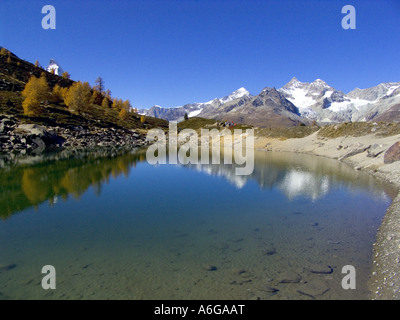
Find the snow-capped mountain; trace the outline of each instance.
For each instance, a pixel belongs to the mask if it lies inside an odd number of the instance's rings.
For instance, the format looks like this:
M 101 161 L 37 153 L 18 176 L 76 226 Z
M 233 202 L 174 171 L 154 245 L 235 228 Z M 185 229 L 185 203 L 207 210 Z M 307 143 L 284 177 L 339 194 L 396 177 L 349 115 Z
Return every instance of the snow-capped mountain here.
M 225 120 L 257 126 L 264 127 L 288 126 L 295 125 L 308 120 L 306 119 L 303 120 L 300 115 L 299 110 L 295 105 L 285 98 L 283 94 L 273 88 L 268 87 L 263 89 L 261 93 L 257 96 L 245 95 L 240 98 L 234 99 L 226 103 L 206 108 L 198 116 L 220 120 Z
M 201 114 L 203 110 L 212 109 L 240 98 L 250 96 L 250 93 L 244 88 L 242 87 L 228 95 L 222 98 L 216 98 L 207 102 L 201 103 L 193 103 L 171 108 L 164 108 L 160 106 L 156 105 L 149 109 L 143 109 L 139 110 L 139 113 L 155 117 L 162 118 L 169 121 L 179 121 L 183 120 L 185 114 L 188 114 L 188 117 L 193 117 L 197 116 Z
M 297 106 L 302 117 L 324 123 L 324 122 L 365 121 L 370 120 L 379 114 L 382 114 L 392 106 L 400 102 L 400 82 L 395 82 L 383 83 L 371 88 L 365 89 L 356 89 L 347 94 L 337 90 L 326 83 L 322 80 L 318 79 L 311 83 L 304 83 L 294 78 L 290 82 L 278 90 L 284 94 L 287 99 Z
M 223 98 L 219 99 L 218 99 L 221 104 L 227 103 L 232 101 L 236 99 L 239 99 L 245 96 L 250 96 L 250 93 L 244 88 L 242 87 L 237 90 L 233 92 L 229 95 Z
M 239 123 L 244 123 L 262 127 L 279 126 L 288 126 L 315 121 L 322 124 L 327 123 L 365 121 L 400 121 L 400 82 L 392 82 L 382 83 L 374 87 L 365 89 L 355 89 L 347 94 L 329 85 L 324 80 L 318 79 L 310 83 L 300 81 L 293 77 L 289 82 L 280 89 L 270 88 L 264 88 L 260 94 L 253 96 L 243 87 L 222 98 L 217 98 L 204 103 L 194 103 L 174 108 L 164 108 L 155 106 L 148 110 L 144 109 L 139 111 L 143 114 L 162 118 L 170 121 L 177 120 L 183 120 L 185 113 L 190 117 L 198 116 L 212 119 L 233 121 Z

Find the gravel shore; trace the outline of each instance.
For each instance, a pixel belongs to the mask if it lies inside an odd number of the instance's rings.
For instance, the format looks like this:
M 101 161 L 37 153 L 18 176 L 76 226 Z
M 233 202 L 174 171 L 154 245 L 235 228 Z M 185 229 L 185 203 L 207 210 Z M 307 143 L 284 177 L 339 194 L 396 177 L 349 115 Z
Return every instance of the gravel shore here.
M 360 137 L 354 137 L 348 136 L 331 139 L 321 137 L 316 133 L 303 138 L 282 140 L 262 137 L 256 137 L 255 148 L 259 150 L 302 153 L 331 158 L 348 163 L 358 170 L 362 170 L 388 181 L 400 189 L 400 161 L 389 164 L 384 164 L 384 154 L 391 146 L 400 140 L 400 135 L 381 137 L 371 134 Z M 376 241 L 374 245 L 372 274 L 368 285 L 371 292 L 371 298 L 378 300 L 396 300 L 400 298 L 400 192 L 388 210 L 377 233 Z

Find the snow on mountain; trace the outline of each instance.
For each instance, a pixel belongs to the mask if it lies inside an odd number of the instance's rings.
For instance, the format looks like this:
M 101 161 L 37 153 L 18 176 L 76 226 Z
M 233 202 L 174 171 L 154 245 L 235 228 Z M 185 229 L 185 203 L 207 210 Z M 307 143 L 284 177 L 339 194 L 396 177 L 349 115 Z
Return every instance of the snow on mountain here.
M 361 89 L 357 88 L 349 93 L 348 94 L 349 97 L 354 98 L 359 98 L 365 100 L 372 101 L 376 101 L 380 99 L 391 95 L 394 91 L 400 87 L 400 82 L 388 82 L 386 83 L 382 83 L 376 86 L 369 88 L 365 89 Z
M 371 103 L 370 101 L 357 98 L 349 98 L 351 99 L 341 102 L 334 102 L 330 105 L 329 110 L 335 112 L 346 110 L 353 107 L 357 110 L 360 110 L 360 108 L 367 105 Z
M 232 93 L 230 95 L 223 98 L 219 99 L 220 103 L 223 104 L 231 101 L 237 99 L 241 98 L 244 96 L 248 96 L 251 94 L 244 88 L 242 87 Z
M 329 85 L 321 79 L 317 79 L 311 83 L 303 82 L 294 77 L 280 89 L 270 88 L 264 88 L 260 94 L 253 96 L 243 87 L 222 98 L 216 98 L 204 103 L 195 103 L 173 108 L 163 108 L 159 106 L 155 106 L 148 110 L 144 109 L 139 110 L 140 113 L 165 119 L 169 121 L 181 121 L 186 113 L 190 117 L 198 116 L 213 119 L 229 119 L 234 122 L 252 124 L 257 126 L 290 125 L 296 125 L 300 122 L 307 123 L 314 121 L 321 123 L 367 121 L 377 117 L 385 119 L 396 118 L 397 110 L 400 103 L 400 82 L 392 82 L 382 83 L 374 87 L 365 89 L 355 89 L 347 94 Z
M 190 117 L 200 116 L 204 109 L 208 109 L 209 110 L 231 102 L 241 98 L 250 96 L 250 94 L 245 88 L 241 87 L 227 96 L 220 98 L 216 98 L 207 102 L 203 103 L 197 103 L 187 104 L 183 106 L 176 107 L 170 108 L 164 108 L 157 105 L 149 109 L 143 109 L 139 110 L 139 113 L 151 116 L 162 118 L 169 121 L 182 121 L 185 114 L 186 113 L 190 119 Z
M 391 106 L 390 101 L 383 101 L 383 100 L 400 94 L 400 82 L 394 82 L 382 83 L 374 87 L 365 89 L 356 89 L 347 94 L 335 89 L 322 80 L 318 79 L 311 83 L 303 83 L 294 77 L 290 82 L 278 90 L 285 95 L 288 100 L 298 107 L 301 115 L 303 117 L 321 122 L 363 121 L 365 121 L 373 108 L 375 115 L 382 113 Z
M 189 113 L 188 116 L 189 118 L 198 116 L 202 111 L 204 109 L 202 108 L 198 110 L 195 110 Z
M 297 78 L 293 78 L 290 82 L 283 87 L 277 90 L 286 95 L 284 96 L 301 110 L 303 109 L 307 109 L 316 104 L 320 98 L 330 98 L 332 94 L 336 90 L 328 85 L 322 80 L 318 79 L 311 83 L 301 83 Z
M 291 102 L 298 108 L 301 115 L 302 116 L 313 120 L 317 118 L 317 116 L 313 106 L 315 106 L 320 102 L 324 101 L 324 99 L 331 99 L 332 95 L 336 90 L 328 85 L 327 83 L 320 79 L 318 79 L 311 83 L 306 83 L 300 82 L 297 78 L 293 77 L 291 81 L 277 91 L 281 92 L 290 102 Z
M 397 85 L 393 85 L 389 87 L 387 92 L 386 95 L 389 96 L 397 89 L 400 88 L 400 84 L 395 84 Z

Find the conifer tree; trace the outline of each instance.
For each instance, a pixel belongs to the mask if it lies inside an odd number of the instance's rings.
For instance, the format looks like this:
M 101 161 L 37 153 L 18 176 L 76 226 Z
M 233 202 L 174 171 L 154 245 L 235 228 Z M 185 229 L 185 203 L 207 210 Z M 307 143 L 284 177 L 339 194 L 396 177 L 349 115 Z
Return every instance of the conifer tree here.
M 94 89 L 100 93 L 103 93 L 105 89 L 104 85 L 104 81 L 100 76 L 95 80 L 95 84 Z
M 101 105 L 103 100 L 103 97 L 101 93 L 96 90 L 93 90 L 92 97 L 91 95 L 90 103 L 93 104 Z
M 129 116 L 128 111 L 124 108 L 123 107 L 119 113 L 119 118 L 122 120 L 127 120 Z
M 56 103 L 60 103 L 64 99 L 63 94 L 63 89 L 60 85 L 56 84 L 53 88 L 52 95 L 52 101 Z
M 122 109 L 125 109 L 128 113 L 132 108 L 132 106 L 129 100 L 125 100 L 127 101 L 124 101 L 122 105 Z
M 106 89 L 108 90 L 105 92 L 105 97 L 106 97 L 111 101 L 112 100 L 111 96 L 111 92 L 110 89 Z
M 9 55 L 9 51 L 5 48 L 1 48 L 0 53 L 0 55 L 5 56 Z
M 80 114 L 87 110 L 88 106 L 90 102 L 91 94 L 91 89 L 88 82 L 81 83 L 83 82 L 79 81 L 73 84 L 69 89 L 65 97 L 65 103 L 68 107 L 71 112 L 75 112 Z
M 120 111 L 123 107 L 123 100 L 121 99 L 114 98 L 113 101 L 112 108 L 116 110 L 116 111 Z
M 66 79 L 70 79 L 70 74 L 69 73 L 65 71 L 65 72 L 62 73 L 62 78 Z
M 102 104 L 101 104 L 103 108 L 110 108 L 111 101 L 108 97 L 104 97 L 102 101 Z
M 31 76 L 22 93 L 22 96 L 25 98 L 22 105 L 24 110 L 24 114 L 30 116 L 38 116 L 41 112 L 41 103 L 46 102 L 49 96 L 50 90 L 45 76 L 42 75 L 39 79 L 34 76 Z

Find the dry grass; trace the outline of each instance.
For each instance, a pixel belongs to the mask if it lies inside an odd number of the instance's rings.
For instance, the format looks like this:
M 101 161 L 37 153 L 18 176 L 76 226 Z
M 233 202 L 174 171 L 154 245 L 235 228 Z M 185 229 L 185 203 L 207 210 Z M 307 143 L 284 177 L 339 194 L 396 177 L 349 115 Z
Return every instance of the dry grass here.
M 355 137 L 366 136 L 364 135 L 374 134 L 378 137 L 385 137 L 400 134 L 400 123 L 396 123 L 380 122 L 376 123 L 372 122 L 356 122 L 354 123 L 345 123 L 326 126 L 321 128 L 318 134 L 320 137 L 329 138 L 334 138 L 348 136 Z
M 294 126 L 296 127 L 278 128 L 257 128 L 255 131 L 255 135 L 260 137 L 264 137 L 273 138 L 284 140 L 291 138 L 302 138 L 310 135 L 319 130 L 321 128 L 318 126 Z
M 192 117 L 194 118 L 189 118 L 188 120 L 178 123 L 178 128 L 179 130 L 188 129 L 198 130 L 203 129 L 222 129 L 227 128 L 232 130 L 237 129 L 242 129 L 242 130 L 254 128 L 252 126 L 240 124 L 230 127 L 224 127 L 218 126 L 218 123 L 222 123 L 221 122 L 214 119 L 209 119 L 198 117 Z

